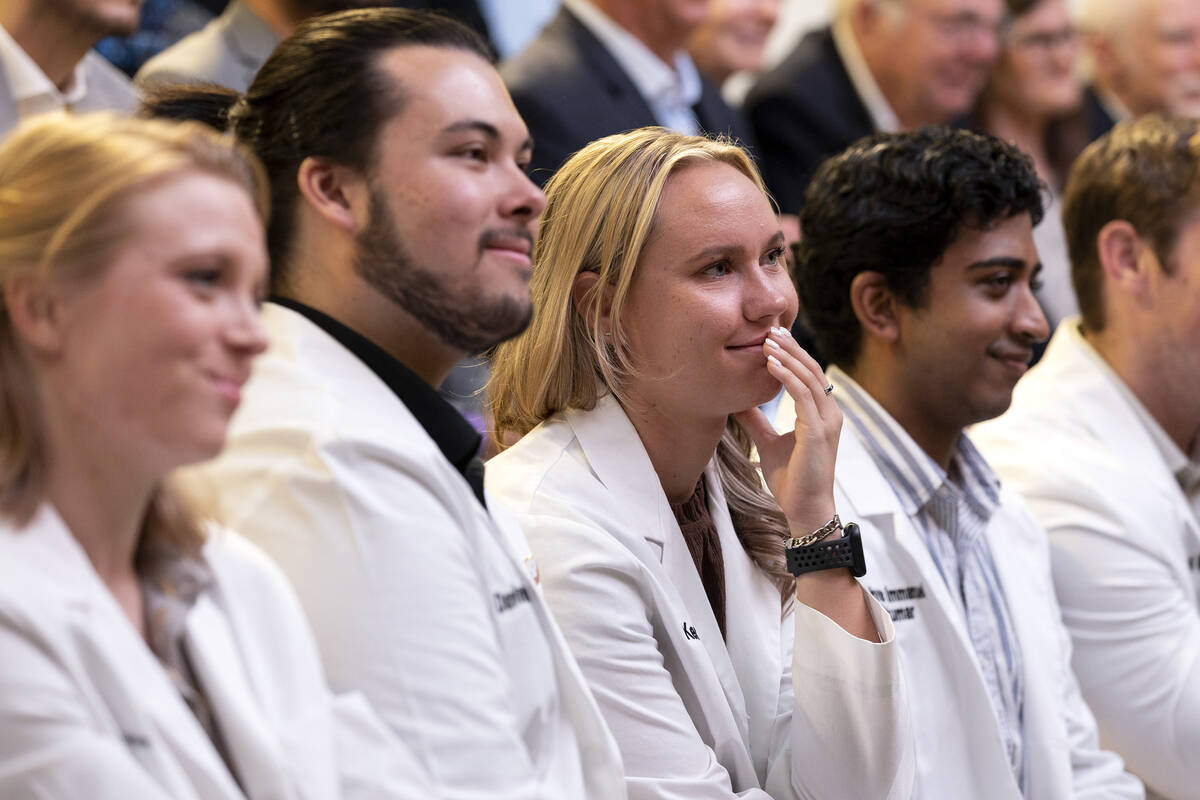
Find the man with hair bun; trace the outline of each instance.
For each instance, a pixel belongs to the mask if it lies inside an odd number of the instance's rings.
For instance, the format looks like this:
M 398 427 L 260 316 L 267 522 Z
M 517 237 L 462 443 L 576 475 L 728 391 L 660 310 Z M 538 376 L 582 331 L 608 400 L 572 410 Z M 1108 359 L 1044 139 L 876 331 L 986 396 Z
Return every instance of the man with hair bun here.
M 1064 218 L 1081 315 L 1062 321 L 1041 362 L 1015 390 L 1012 409 L 974 434 L 1006 483 L 1021 493 L 1049 536 L 1057 594 L 1074 647 L 1073 663 L 1085 697 L 1095 712 L 1103 743 L 1118 752 L 1158 797 L 1182 800 L 1200 799 L 1195 757 L 1200 745 L 1200 240 L 1200 120 L 1151 114 L 1118 126 L 1083 152 L 1071 173 L 1064 200 Z
M 542 597 L 537 567 L 519 529 L 502 517 L 484 490 L 479 435 L 436 391 L 456 363 L 521 332 L 530 318 L 530 252 L 544 196 L 525 174 L 533 144 L 478 36 L 463 25 L 427 12 L 372 7 L 311 19 L 281 43 L 228 114 L 231 131 L 260 157 L 270 178 L 273 212 L 267 235 L 272 264 L 272 296 L 262 314 L 272 344 L 259 362 L 222 457 L 191 476 L 192 490 L 214 497 L 223 516 L 275 558 L 298 591 L 333 685 L 361 690 L 431 774 L 438 799 L 619 800 L 625 796 L 623 771 L 615 743 Z
M 1003 413 L 1037 343 L 1050 333 L 1034 295 L 1040 266 L 1031 231 L 1043 214 L 1041 186 L 1030 158 L 995 137 L 946 128 L 927 128 L 913 133 L 872 135 L 824 163 L 807 190 L 797 272 L 800 300 L 818 345 L 833 363 L 827 373 L 845 418 L 836 466 L 835 497 L 840 514 L 860 523 L 869 571 L 862 581 L 893 618 L 916 730 L 917 798 L 992 800 L 1130 799 L 1143 798 L 1142 786 L 1113 754 L 1098 749 L 1096 726 L 1070 670 L 1070 644 L 1056 605 L 1045 535 L 1016 495 L 1004 489 L 963 429 Z

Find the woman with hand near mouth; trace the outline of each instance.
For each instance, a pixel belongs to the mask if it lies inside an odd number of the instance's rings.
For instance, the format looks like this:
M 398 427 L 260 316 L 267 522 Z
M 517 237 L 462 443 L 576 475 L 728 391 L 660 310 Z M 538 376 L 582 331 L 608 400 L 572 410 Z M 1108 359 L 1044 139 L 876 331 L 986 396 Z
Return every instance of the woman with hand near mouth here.
M 199 125 L 95 117 L 43 116 L 15 131 L 0 150 L 0 797 L 217 800 L 272 798 L 427 797 L 413 765 L 358 698 L 331 698 L 298 603 L 277 571 L 257 551 L 225 530 L 205 530 L 171 489 L 166 477 L 173 468 L 217 454 L 254 358 L 267 344 L 256 310 L 268 273 L 263 226 L 267 203 L 265 178 L 253 156 Z
M 751 160 L 732 145 L 650 128 L 597 140 L 571 158 L 550 181 L 532 269 L 533 323 L 523 336 L 499 347 L 489 388 L 499 441 L 521 439 L 488 465 L 488 490 L 519 517 L 534 553 L 546 596 L 621 748 L 631 798 L 907 797 L 913 766 L 890 620 L 845 568 L 821 563 L 796 579 L 785 566 L 785 541 L 808 537 L 788 558 L 852 549 L 833 512 L 833 470 L 841 418 L 819 366 L 786 334 L 798 310 L 777 218 Z M 758 407 L 782 386 L 797 406 L 796 430 L 777 436 Z M 763 481 L 750 456 L 753 443 L 761 457 Z

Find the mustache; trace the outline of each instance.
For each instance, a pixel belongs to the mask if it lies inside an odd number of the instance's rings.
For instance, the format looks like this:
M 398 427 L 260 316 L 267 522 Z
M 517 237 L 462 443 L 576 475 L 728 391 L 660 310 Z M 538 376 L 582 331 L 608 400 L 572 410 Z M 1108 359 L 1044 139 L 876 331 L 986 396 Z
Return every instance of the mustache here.
M 505 240 L 510 240 L 514 238 L 519 238 L 525 241 L 528 245 L 531 252 L 534 244 L 534 235 L 527 230 L 519 228 L 506 230 L 490 229 L 483 232 L 480 237 L 479 248 L 481 252 L 487 248 Z

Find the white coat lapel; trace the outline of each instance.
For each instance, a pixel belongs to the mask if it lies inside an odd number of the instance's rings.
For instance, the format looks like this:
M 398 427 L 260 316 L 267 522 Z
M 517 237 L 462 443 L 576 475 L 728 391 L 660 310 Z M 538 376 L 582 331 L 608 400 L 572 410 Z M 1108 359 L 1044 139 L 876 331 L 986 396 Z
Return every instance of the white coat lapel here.
M 263 723 L 261 704 L 247 680 L 247 666 L 241 662 L 240 649 L 225 618 L 210 597 L 202 594 L 188 616 L 186 634 L 189 657 L 235 765 L 238 776 L 248 798 L 284 798 L 300 796 L 282 778 L 287 772 L 277 739 Z M 295 765 L 302 769 L 308 765 Z
M 1104 443 L 1104 451 L 1126 463 L 1134 463 L 1147 472 L 1145 485 L 1173 507 L 1184 524 L 1185 552 L 1196 552 L 1200 547 L 1200 527 L 1185 494 L 1175 490 L 1177 481 L 1141 420 L 1130 406 L 1128 400 L 1112 383 L 1094 359 L 1076 326 L 1064 324 L 1055 334 L 1039 367 L 1048 371 L 1047 376 L 1057 379 L 1041 384 L 1054 387 L 1060 401 L 1076 405 L 1080 410 L 1077 416 L 1097 441 Z M 1175 562 L 1171 566 L 1182 586 L 1190 585 L 1191 579 L 1185 562 Z
M 726 595 L 726 651 L 735 670 L 743 711 L 746 717 L 747 739 L 759 780 L 766 779 L 772 725 L 777 713 L 784 658 L 790 658 L 790 651 L 784 654 L 781 640 L 783 607 L 780 590 L 750 559 L 737 535 L 727 509 L 724 492 L 714 463 L 710 463 L 706 471 L 710 510 L 720 538 L 725 573 Z
M 666 572 L 668 588 L 674 588 L 686 617 L 678 621 L 677 637 L 701 642 L 722 687 L 742 740 L 748 744 L 748 731 L 744 698 L 730 657 L 693 560 L 648 456 L 634 427 L 615 398 L 607 394 L 599 400 L 595 409 L 588 414 L 569 414 L 568 419 L 588 460 L 601 482 L 616 496 L 630 499 L 627 507 L 613 512 L 638 522 L 652 551 L 661 553 L 660 566 Z
M 935 599 L 938 612 L 942 617 L 942 622 L 955 631 L 963 647 L 970 651 L 972 648 L 959 605 L 951 595 L 922 537 L 911 521 L 895 493 L 855 434 L 844 427 L 839 442 L 837 483 L 844 496 L 852 498 L 853 508 L 842 516 L 845 521 L 865 520 L 883 536 L 892 538 L 911 562 L 905 571 L 918 573 L 926 592 Z M 868 559 L 867 583 L 871 583 L 870 574 L 871 566 Z M 888 552 L 896 553 L 895 548 L 887 547 Z
M 40 562 L 47 565 L 44 583 L 69 609 L 66 618 L 75 622 L 71 634 L 78 646 L 82 668 L 133 755 L 173 796 L 182 800 L 239 800 L 243 797 L 200 725 L 173 686 L 162 667 L 122 611 L 59 516 L 48 505 L 42 509 L 31 533 L 38 538 L 33 544 L 42 550 Z

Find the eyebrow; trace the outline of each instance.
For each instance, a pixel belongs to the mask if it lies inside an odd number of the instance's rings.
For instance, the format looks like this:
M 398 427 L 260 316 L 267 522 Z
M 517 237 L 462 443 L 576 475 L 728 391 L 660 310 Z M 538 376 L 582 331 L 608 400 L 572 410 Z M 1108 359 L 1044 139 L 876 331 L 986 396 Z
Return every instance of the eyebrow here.
M 741 248 L 736 246 L 731 247 L 725 244 L 718 244 L 707 248 L 693 255 L 690 261 L 697 261 L 708 258 L 725 254 L 731 250 L 741 250 Z M 785 237 L 782 231 L 778 231 L 767 241 L 767 247 L 778 246 L 783 244 Z
M 1028 264 L 1022 259 L 1014 257 L 999 256 L 974 262 L 968 265 L 967 269 L 970 270 L 1003 267 L 1013 269 L 1024 269 Z M 1034 271 L 1040 270 L 1042 266 L 1040 262 L 1034 265 Z
M 464 120 L 452 124 L 443 129 L 443 134 L 452 134 L 466 131 L 482 133 L 491 141 L 498 143 L 503 139 L 499 129 L 491 123 L 481 120 Z M 534 146 L 534 142 L 531 136 L 527 136 L 518 149 L 521 151 L 532 150 Z

